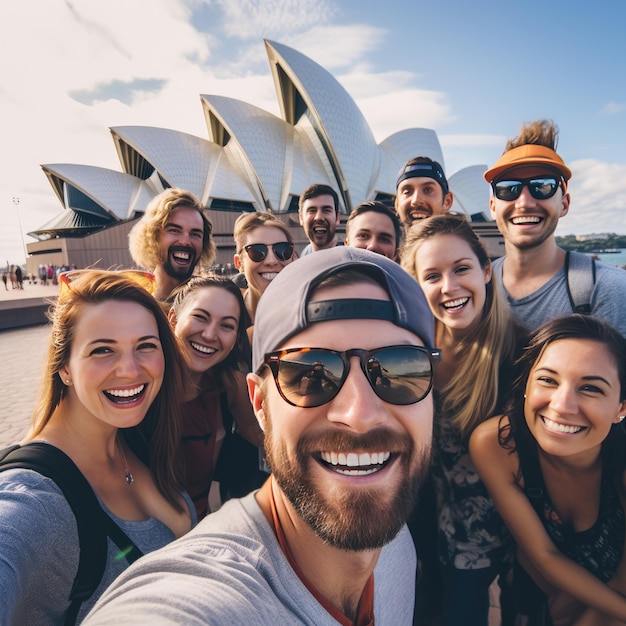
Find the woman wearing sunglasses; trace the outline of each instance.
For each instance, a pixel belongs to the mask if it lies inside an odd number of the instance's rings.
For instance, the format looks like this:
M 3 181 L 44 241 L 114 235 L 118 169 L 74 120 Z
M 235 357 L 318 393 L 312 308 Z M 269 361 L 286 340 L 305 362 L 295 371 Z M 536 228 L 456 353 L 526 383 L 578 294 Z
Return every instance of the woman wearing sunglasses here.
M 432 614 L 442 613 L 444 624 L 451 626 L 467 625 L 486 626 L 488 622 L 489 586 L 501 570 L 508 546 L 505 528 L 471 462 L 467 447 L 470 434 L 480 422 L 502 411 L 503 399 L 508 390 L 508 372 L 521 331 L 515 324 L 493 280 L 490 261 L 482 244 L 463 215 L 445 214 L 420 221 L 409 229 L 402 255 L 402 265 L 421 285 L 436 320 L 436 345 L 442 349 L 442 358 L 435 371 L 435 392 L 436 403 L 431 494 L 426 490 L 418 508 L 417 548 L 422 560 L 422 587 L 418 587 L 418 601 L 423 601 Z M 438 535 L 437 540 L 423 532 L 425 524 Z M 432 553 L 437 542 L 437 555 Z
M 506 414 L 489 420 L 474 431 L 470 443 L 471 456 L 517 544 L 518 562 L 524 570 L 515 566 L 514 587 L 528 624 L 543 624 L 587 626 L 607 626 L 626 623 L 626 556 L 623 551 L 625 534 L 626 439 L 622 422 L 626 409 L 626 341 L 614 328 L 596 318 L 577 314 L 556 319 L 534 331 L 517 365 L 517 375 Z
M 22 443 L 22 449 L 33 443 L 60 450 L 73 462 L 95 493 L 102 510 L 139 550 L 139 555 L 156 549 L 189 531 L 196 519 L 191 501 L 183 492 L 175 455 L 178 439 L 177 405 L 182 388 L 180 374 L 183 365 L 177 344 L 166 317 L 154 297 L 136 282 L 132 272 L 120 273 L 90 270 L 60 275 L 60 294 L 51 314 L 52 328 L 42 388 L 29 433 Z M 100 584 L 89 599 L 70 605 L 70 595 L 81 559 L 76 517 L 57 483 L 33 470 L 7 469 L 0 474 L 0 624 L 57 624 L 82 618 L 108 585 L 128 566 L 128 548 L 120 549 L 108 538 L 106 562 Z M 144 281 L 147 275 L 138 272 L 137 278 Z
M 247 311 L 253 324 L 256 309 L 259 299 L 271 281 L 284 267 L 295 259 L 293 240 L 290 232 L 286 225 L 271 213 L 263 212 L 255 212 L 242 214 L 235 222 L 233 235 L 235 240 L 237 252 L 234 257 L 235 267 L 244 273 L 247 281 L 247 288 L 242 290 Z
M 222 500 L 231 495 L 241 496 L 257 486 L 263 478 L 258 470 L 259 462 L 258 446 L 262 445 L 262 434 L 248 398 L 245 376 L 250 370 L 251 350 L 246 330 L 249 325 L 249 319 L 239 288 L 228 278 L 210 275 L 200 275 L 192 278 L 177 290 L 169 315 L 170 323 L 180 341 L 188 367 L 181 411 L 182 439 L 182 453 L 185 469 L 185 488 L 194 501 L 199 520 L 211 510 L 208 498 L 222 444 L 227 441 L 221 464 L 220 488 Z

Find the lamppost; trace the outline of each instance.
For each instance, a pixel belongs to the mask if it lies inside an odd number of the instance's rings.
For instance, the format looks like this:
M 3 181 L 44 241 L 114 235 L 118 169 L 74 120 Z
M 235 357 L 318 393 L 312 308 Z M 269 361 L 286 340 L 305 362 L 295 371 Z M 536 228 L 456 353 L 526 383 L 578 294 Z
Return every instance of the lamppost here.
M 17 213 L 19 229 L 24 252 L 24 262 L 26 262 L 28 255 L 26 246 L 23 234 L 22 223 L 21 225 L 20 206 L 20 198 L 15 195 L 12 199 L 14 205 L 15 205 Z

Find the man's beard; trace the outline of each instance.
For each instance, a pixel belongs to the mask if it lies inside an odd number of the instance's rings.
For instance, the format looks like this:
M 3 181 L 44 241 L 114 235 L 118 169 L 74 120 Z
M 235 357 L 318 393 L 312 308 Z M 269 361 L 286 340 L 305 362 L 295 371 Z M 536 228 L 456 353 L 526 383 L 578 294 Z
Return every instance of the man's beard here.
M 197 264 L 197 259 L 195 259 L 195 250 L 189 249 L 185 251 L 190 253 L 190 262 L 188 266 L 181 267 L 172 264 L 171 257 L 172 252 L 169 250 L 167 256 L 163 264 L 163 268 L 166 274 L 173 278 L 182 282 L 185 281 L 191 277 Z
M 419 489 L 428 471 L 430 463 L 430 443 L 418 452 L 411 437 L 405 433 L 400 434 L 386 429 L 377 429 L 359 436 L 333 431 L 314 437 L 302 436 L 297 445 L 295 462 L 290 459 L 283 443 L 275 439 L 266 405 L 267 424 L 265 438 L 265 448 L 268 462 L 275 480 L 297 513 L 324 543 L 343 550 L 354 551 L 378 549 L 390 542 L 398 533 L 407 520 L 415 504 Z M 393 469 L 399 477 L 395 493 L 387 489 L 362 487 L 358 488 L 340 487 L 325 489 L 315 485 L 311 477 L 310 464 L 319 462 L 313 459 L 312 453 L 322 451 L 345 451 L 350 450 L 394 451 L 401 454 L 394 462 L 402 467 Z
M 312 224 L 308 231 L 307 235 L 310 241 L 315 242 L 317 246 L 323 248 L 329 245 L 333 240 L 335 236 L 335 230 L 329 222 L 325 222 L 324 224 L 319 223 L 315 224 Z M 318 226 L 324 226 L 327 230 L 322 241 L 318 242 L 319 235 L 315 233 L 314 229 Z

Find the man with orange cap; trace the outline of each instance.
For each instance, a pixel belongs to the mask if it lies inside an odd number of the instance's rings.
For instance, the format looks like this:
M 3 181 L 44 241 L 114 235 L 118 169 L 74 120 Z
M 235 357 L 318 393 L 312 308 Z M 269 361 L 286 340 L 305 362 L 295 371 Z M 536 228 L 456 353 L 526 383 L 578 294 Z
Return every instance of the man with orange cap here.
M 568 213 L 570 202 L 568 183 L 572 173 L 555 150 L 558 137 L 558 127 L 550 120 L 539 120 L 522 125 L 519 136 L 507 142 L 504 153 L 494 165 L 484 173 L 484 178 L 491 186 L 490 210 L 505 241 L 506 256 L 496 260 L 493 265 L 493 271 L 507 298 L 517 320 L 531 330 L 556 317 L 574 312 L 589 313 L 606 321 L 626 336 L 626 318 L 623 314 L 626 303 L 626 273 L 618 268 L 589 260 L 582 255 L 568 252 L 557 246 L 554 234 L 559 220 Z

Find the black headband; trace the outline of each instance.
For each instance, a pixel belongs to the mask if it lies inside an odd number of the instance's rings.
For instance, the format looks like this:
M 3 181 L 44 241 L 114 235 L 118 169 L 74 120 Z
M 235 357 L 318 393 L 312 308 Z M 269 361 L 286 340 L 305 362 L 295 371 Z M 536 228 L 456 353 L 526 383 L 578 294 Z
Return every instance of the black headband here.
M 307 303 L 306 317 L 309 324 L 317 322 L 332 320 L 355 319 L 376 319 L 390 321 L 395 323 L 396 319 L 391 301 L 385 300 L 363 299 L 339 299 L 335 300 L 321 301 Z
M 435 161 L 431 163 L 418 163 L 405 166 L 400 172 L 396 184 L 396 189 L 403 180 L 415 177 L 428 177 L 437 181 L 442 188 L 444 195 L 448 193 L 449 189 L 446 177 L 440 164 Z

